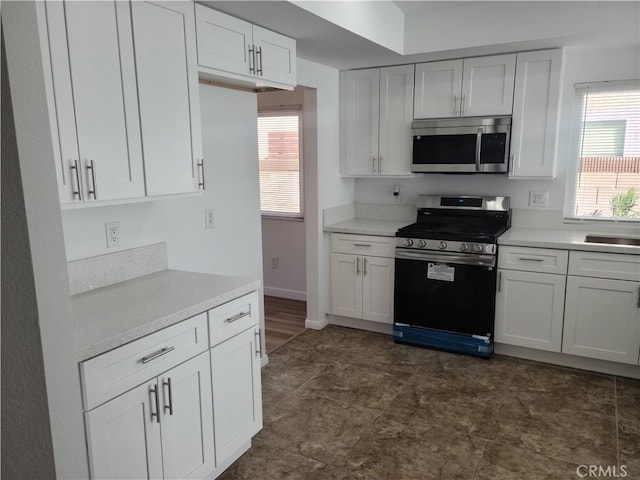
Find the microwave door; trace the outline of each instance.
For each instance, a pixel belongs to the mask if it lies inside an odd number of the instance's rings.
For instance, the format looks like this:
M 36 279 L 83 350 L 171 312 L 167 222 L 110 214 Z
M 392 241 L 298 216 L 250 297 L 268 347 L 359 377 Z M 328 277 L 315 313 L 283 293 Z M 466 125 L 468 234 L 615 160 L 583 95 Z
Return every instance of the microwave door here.
M 479 137 L 478 133 L 479 127 L 457 127 L 432 129 L 414 130 L 413 143 L 413 160 L 412 171 L 417 172 L 441 172 L 464 173 L 473 173 L 478 171 L 477 149 Z
M 478 147 L 477 166 L 479 172 L 488 173 L 500 173 L 508 171 L 509 136 L 509 132 L 494 132 L 492 133 L 485 133 L 479 138 Z

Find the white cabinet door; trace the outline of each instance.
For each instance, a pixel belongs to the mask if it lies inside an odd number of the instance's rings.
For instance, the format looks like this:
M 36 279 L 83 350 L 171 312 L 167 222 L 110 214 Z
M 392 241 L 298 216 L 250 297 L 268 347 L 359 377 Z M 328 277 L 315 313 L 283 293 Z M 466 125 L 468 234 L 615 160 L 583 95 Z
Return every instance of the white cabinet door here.
M 199 187 L 199 174 L 196 163 L 202 158 L 197 67 L 195 37 L 194 8 L 192 2 L 164 2 L 136 1 L 131 2 L 140 112 L 141 120 L 147 195 L 169 194 L 196 191 Z
M 277 83 L 287 85 L 296 85 L 296 41 L 290 38 L 254 25 L 253 28 L 253 41 L 256 57 L 255 74 L 269 84 Z
M 198 4 L 195 7 L 197 38 L 197 46 L 198 64 L 205 67 L 243 75 L 253 74 L 250 70 L 253 66 L 253 57 L 250 52 L 252 45 L 252 24 Z
M 341 77 L 341 100 L 343 120 L 342 137 L 343 158 L 346 164 L 346 173 L 350 175 L 378 175 L 378 142 L 380 69 L 372 69 L 349 71 L 343 73 Z
M 631 281 L 569 276 L 567 282 L 563 341 L 562 352 L 571 354 L 629 364 L 637 364 L 639 359 L 640 337 L 639 283 Z
M 91 474 L 91 479 L 158 479 L 163 477 L 162 454 L 159 417 L 151 415 L 159 413 L 156 400 L 158 384 L 153 380 L 122 395 L 85 414 Z
M 409 65 L 394 67 L 387 67 L 380 69 L 379 101 L 379 175 L 411 175 L 411 153 L 412 145 L 411 124 L 413 120 L 414 65 Z
M 462 99 L 461 116 L 509 115 L 512 113 L 516 54 L 473 58 L 464 60 L 462 89 Z
M 561 351 L 566 275 L 536 273 L 523 271 L 499 270 L 496 300 L 495 329 L 495 342 L 557 352 Z
M 354 255 L 336 253 L 332 253 L 331 258 L 331 291 L 332 313 L 338 315 L 349 317 L 362 318 L 362 307 L 363 291 L 361 274 L 363 265 L 362 257 Z
M 370 257 L 363 257 L 362 278 L 363 301 L 362 314 L 364 320 L 393 324 L 393 301 L 394 279 L 394 270 L 395 262 L 393 258 Z
M 211 363 L 215 433 L 216 467 L 220 465 L 262 428 L 262 412 L 259 331 L 257 326 L 243 332 L 211 349 Z
M 462 82 L 463 60 L 452 60 L 448 61 L 421 63 L 415 65 L 415 85 L 414 118 L 418 119 L 425 118 L 442 118 L 460 116 L 460 109 Z
M 522 53 L 517 54 L 511 140 L 511 178 L 554 178 L 555 168 L 557 145 L 562 54 L 562 50 L 548 50 Z
M 54 93 L 57 133 L 56 162 L 61 203 L 83 200 L 107 200 L 140 197 L 145 195 L 142 157 L 130 12 L 127 2 L 51 2 L 46 5 L 52 87 Z M 77 166 L 78 171 L 70 169 L 71 165 Z
M 161 392 L 161 424 L 164 478 L 173 479 L 203 478 L 215 469 L 214 430 L 209 352 L 205 352 L 167 372 L 158 379 Z

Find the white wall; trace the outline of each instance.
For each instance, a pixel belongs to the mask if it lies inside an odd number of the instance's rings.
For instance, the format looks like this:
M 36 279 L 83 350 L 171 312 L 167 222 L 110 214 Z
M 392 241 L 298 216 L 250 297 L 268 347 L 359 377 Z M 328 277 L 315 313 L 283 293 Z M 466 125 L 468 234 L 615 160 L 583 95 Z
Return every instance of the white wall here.
M 531 190 L 545 190 L 549 192 L 548 210 L 562 210 L 564 205 L 567 166 L 573 159 L 571 148 L 571 126 L 574 98 L 574 83 L 581 82 L 637 78 L 640 71 L 639 61 L 640 53 L 638 47 L 599 47 L 565 48 L 563 87 L 561 102 L 560 124 L 557 167 L 557 177 L 552 180 L 509 180 L 506 175 L 430 175 L 409 179 L 356 179 L 355 200 L 359 203 L 393 203 L 392 197 L 393 185 L 400 184 L 402 189 L 402 204 L 415 205 L 417 194 L 463 194 L 461 193 L 511 196 L 513 208 L 528 208 L 529 194 Z
M 317 165 L 311 165 L 305 177 L 305 190 L 310 207 L 306 214 L 307 233 L 307 325 L 318 328 L 327 323 L 326 315 L 330 310 L 330 264 L 329 260 L 330 246 L 330 236 L 323 232 L 321 213 L 323 209 L 350 203 L 354 200 L 354 180 L 340 177 L 339 160 L 340 153 L 339 108 L 339 71 L 332 68 L 298 58 L 298 84 L 316 89 L 317 95 Z

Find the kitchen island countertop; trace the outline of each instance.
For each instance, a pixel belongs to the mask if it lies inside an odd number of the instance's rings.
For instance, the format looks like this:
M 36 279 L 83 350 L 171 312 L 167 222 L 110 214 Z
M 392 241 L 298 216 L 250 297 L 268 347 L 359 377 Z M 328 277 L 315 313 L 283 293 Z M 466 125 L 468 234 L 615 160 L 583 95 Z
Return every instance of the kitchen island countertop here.
M 175 270 L 165 270 L 71 296 L 76 336 L 75 341 L 78 361 L 83 361 L 203 312 L 260 288 L 262 281 L 238 277 L 198 273 Z
M 325 232 L 340 233 L 383 236 L 394 237 L 399 228 L 406 226 L 415 222 L 415 220 L 409 221 L 385 220 L 361 218 L 354 218 L 352 219 L 327 225 L 323 228 Z

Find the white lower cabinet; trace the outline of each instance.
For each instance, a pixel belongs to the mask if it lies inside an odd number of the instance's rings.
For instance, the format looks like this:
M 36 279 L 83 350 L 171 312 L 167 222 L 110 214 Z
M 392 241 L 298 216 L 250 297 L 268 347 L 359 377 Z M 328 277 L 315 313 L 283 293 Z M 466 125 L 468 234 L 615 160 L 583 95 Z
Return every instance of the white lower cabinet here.
M 332 314 L 382 323 L 393 324 L 393 299 L 395 262 L 393 257 L 395 248 L 395 237 L 390 237 L 342 234 L 332 234 L 331 274 L 331 292 Z
M 640 312 L 639 308 L 640 284 L 634 281 L 569 276 L 567 282 L 563 348 L 563 352 L 576 355 L 631 364 L 638 364 L 640 345 Z
M 565 286 L 566 280 L 566 275 L 550 274 L 522 271 L 501 270 L 498 276 L 498 288 L 496 298 L 495 341 L 502 343 L 557 352 L 561 352 Z
M 255 326 L 211 349 L 211 362 L 215 431 L 215 449 L 218 467 L 263 427 L 262 419 L 260 345 L 259 327 Z
M 214 470 L 215 462 L 213 443 L 213 416 L 211 408 L 211 380 L 209 370 L 209 355 L 205 352 L 144 384 L 90 411 L 85 412 L 92 479 L 157 478 L 201 478 Z

